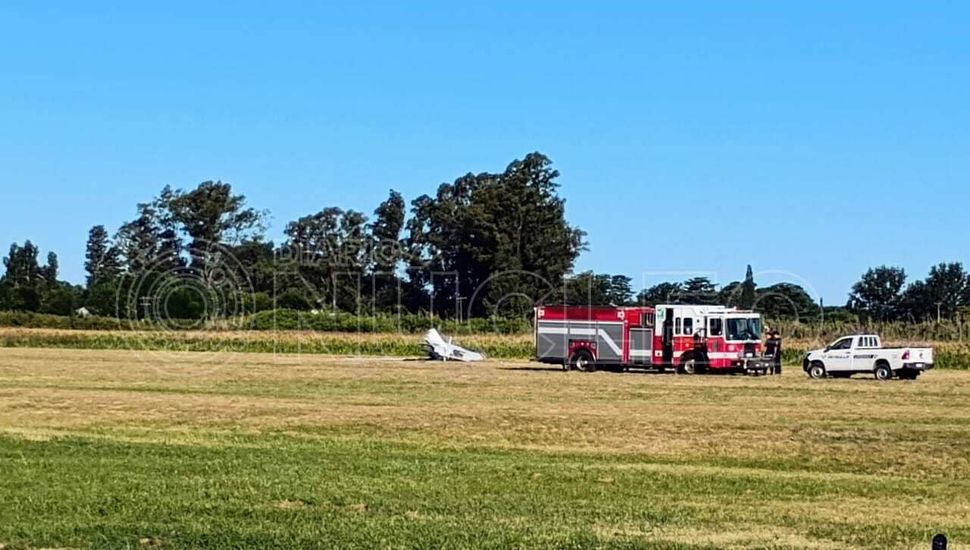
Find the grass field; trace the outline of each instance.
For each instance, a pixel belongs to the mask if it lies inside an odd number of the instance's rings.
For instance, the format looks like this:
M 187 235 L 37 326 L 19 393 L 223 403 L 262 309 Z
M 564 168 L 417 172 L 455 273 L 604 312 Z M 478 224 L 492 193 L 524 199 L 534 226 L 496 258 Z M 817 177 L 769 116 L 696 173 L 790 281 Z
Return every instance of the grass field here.
M 144 352 L 0 348 L 0 548 L 410 548 L 414 547 L 701 548 L 928 548 L 933 533 L 946 531 L 959 549 L 970 545 L 970 371 L 932 371 L 916 382 L 877 382 L 867 379 L 810 381 L 795 368 L 776 378 L 560 372 L 521 362 L 491 362 L 473 365 L 370 358 L 340 359 L 319 355 Z

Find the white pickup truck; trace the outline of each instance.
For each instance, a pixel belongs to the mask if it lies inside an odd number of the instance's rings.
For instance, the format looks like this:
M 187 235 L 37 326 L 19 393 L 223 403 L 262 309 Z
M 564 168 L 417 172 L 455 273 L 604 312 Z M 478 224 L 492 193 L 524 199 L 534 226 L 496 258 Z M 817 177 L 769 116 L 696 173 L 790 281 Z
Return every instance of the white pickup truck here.
M 848 377 L 856 373 L 871 373 L 879 380 L 887 380 L 896 376 L 902 379 L 914 380 L 923 372 L 933 368 L 933 349 L 912 347 L 896 348 L 882 348 L 880 336 L 872 334 L 862 334 L 840 338 L 825 348 L 808 352 L 803 361 L 803 368 L 810 378 L 839 377 Z

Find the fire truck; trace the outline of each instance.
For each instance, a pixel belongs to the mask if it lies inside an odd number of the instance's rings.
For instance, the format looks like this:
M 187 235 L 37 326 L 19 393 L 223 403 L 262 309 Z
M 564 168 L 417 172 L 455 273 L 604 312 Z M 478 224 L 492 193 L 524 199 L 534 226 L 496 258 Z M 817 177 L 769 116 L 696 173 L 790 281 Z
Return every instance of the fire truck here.
M 762 323 L 759 313 L 721 306 L 665 304 L 654 307 L 549 306 L 536 307 L 534 329 L 535 359 L 541 362 L 562 365 L 567 370 L 593 371 L 599 368 L 610 370 L 644 369 L 653 370 L 673 369 L 677 372 L 688 374 L 707 372 L 738 372 L 761 374 L 769 372 L 771 360 L 762 356 Z

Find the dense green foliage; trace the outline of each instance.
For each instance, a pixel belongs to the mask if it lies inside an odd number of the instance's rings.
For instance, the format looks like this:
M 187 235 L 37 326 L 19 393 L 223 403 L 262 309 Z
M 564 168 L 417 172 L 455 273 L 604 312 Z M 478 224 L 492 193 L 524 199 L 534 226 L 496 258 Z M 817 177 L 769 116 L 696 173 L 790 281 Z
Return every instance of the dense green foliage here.
M 868 270 L 859 282 L 854 285 L 847 306 L 852 311 L 864 318 L 880 321 L 899 320 L 932 320 L 951 319 L 970 310 L 970 276 L 959 262 L 941 263 L 932 267 L 926 279 L 915 281 L 906 286 L 906 273 L 902 268 L 882 266 Z

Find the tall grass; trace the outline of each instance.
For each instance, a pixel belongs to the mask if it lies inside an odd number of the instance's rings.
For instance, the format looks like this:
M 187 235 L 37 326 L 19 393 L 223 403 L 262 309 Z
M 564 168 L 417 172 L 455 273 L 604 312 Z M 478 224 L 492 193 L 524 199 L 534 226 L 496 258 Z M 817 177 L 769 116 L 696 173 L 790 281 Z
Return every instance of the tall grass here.
M 0 347 L 41 347 L 45 348 L 225 352 L 299 353 L 345 355 L 388 356 L 417 356 L 422 354 L 420 336 L 410 334 L 352 333 L 281 331 L 275 332 L 240 331 L 207 332 L 119 331 L 91 331 L 40 329 L 0 329 Z M 469 348 L 483 351 L 489 357 L 500 359 L 526 359 L 532 356 L 532 337 L 521 335 L 498 335 L 480 334 L 463 336 L 460 343 Z
M 443 319 L 425 314 L 392 314 L 358 315 L 345 312 L 314 312 L 279 309 L 263 311 L 254 314 L 234 318 L 209 320 L 203 323 L 188 319 L 169 319 L 162 321 L 138 319 L 124 319 L 102 316 L 63 316 L 30 312 L 0 311 L 0 327 L 14 327 L 69 330 L 148 331 L 194 330 L 223 331 L 253 330 L 258 331 L 308 331 L 331 332 L 398 333 L 420 333 L 432 328 L 438 328 L 448 333 L 461 334 L 526 334 L 531 332 L 529 320 L 522 318 L 505 318 L 499 317 L 477 318 L 459 322 L 453 319 Z
M 528 335 L 531 331 L 530 321 L 525 318 L 477 318 L 459 322 L 453 319 L 443 319 L 425 314 L 391 314 L 357 315 L 345 312 L 313 312 L 278 309 L 230 319 L 211 320 L 203 323 L 174 319 L 163 322 L 122 319 L 100 316 L 72 317 L 26 312 L 0 311 L 0 327 L 13 327 L 76 330 L 142 331 L 202 329 L 208 331 L 306 331 L 329 332 L 400 333 L 417 334 L 434 327 L 451 334 L 485 334 Z M 840 336 L 864 331 L 880 333 L 886 341 L 915 343 L 926 342 L 970 342 L 970 323 L 961 319 L 936 322 L 907 323 L 899 322 L 849 322 L 845 321 L 809 322 L 767 319 L 764 324 L 780 331 L 785 339 L 810 342 L 814 345 L 823 345 Z
M 45 329 L 8 329 L 0 329 L 0 347 L 36 347 L 78 349 L 107 349 L 212 352 L 302 353 L 317 354 L 408 357 L 422 355 L 421 337 L 415 334 L 395 333 L 354 333 L 299 331 L 92 331 Z M 527 360 L 533 357 L 534 351 L 531 335 L 470 334 L 461 336 L 458 341 L 462 346 L 482 351 L 490 358 Z M 970 343 L 950 342 L 931 342 L 935 349 L 935 364 L 937 368 L 970 369 Z M 784 363 L 800 367 L 805 352 L 818 347 L 819 343 L 805 340 L 787 340 L 783 347 Z
M 889 341 L 916 343 L 923 342 L 970 342 L 970 323 L 962 320 L 946 320 L 939 322 L 921 322 L 917 323 L 899 322 L 848 322 L 842 321 L 830 322 L 801 322 L 789 320 L 775 320 L 767 319 L 764 324 L 780 331 L 784 337 L 821 343 L 827 343 L 843 335 L 864 332 L 880 334 L 884 340 Z

